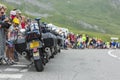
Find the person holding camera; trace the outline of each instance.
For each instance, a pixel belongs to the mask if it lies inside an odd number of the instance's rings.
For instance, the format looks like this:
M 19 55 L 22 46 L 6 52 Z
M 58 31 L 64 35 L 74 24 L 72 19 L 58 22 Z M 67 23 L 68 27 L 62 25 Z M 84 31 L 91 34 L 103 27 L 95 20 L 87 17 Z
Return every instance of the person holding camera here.
M 6 34 L 5 30 L 9 28 L 10 27 L 10 23 L 8 18 L 6 18 L 5 14 L 6 10 L 6 6 L 2 4 L 0 4 L 0 64 L 2 64 L 4 62 L 5 58 L 5 54 L 6 40 Z

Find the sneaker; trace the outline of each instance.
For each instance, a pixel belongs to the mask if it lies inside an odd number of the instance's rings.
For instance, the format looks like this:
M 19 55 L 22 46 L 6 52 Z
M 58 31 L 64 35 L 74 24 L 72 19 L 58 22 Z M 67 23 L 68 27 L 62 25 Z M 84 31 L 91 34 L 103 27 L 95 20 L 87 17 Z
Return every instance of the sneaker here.
M 12 62 L 9 58 L 7 61 L 8 66 L 9 65 L 13 64 L 12 63 Z
M 11 61 L 9 59 L 5 59 L 6 63 L 9 64 L 10 64 Z
M 18 62 L 19 62 L 19 59 L 16 59 L 13 61 Z
M 13 65 L 13 62 L 11 61 L 9 61 L 9 65 Z
M 3 58 L 0 60 L 1 64 L 7 64 L 4 58 Z
M 13 60 L 11 60 L 11 64 L 13 65 L 14 64 L 18 64 Z

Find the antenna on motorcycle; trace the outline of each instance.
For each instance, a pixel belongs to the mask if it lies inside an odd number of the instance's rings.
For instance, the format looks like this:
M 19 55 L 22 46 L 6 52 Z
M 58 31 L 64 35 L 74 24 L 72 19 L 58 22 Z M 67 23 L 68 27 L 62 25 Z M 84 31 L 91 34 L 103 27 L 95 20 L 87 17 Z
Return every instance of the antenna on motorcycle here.
M 40 35 L 42 35 L 42 32 L 40 22 L 41 18 L 35 18 L 36 22 L 37 20 L 38 28 L 39 26 Z
M 45 31 L 48 32 L 49 32 L 48 29 L 47 24 L 48 23 L 44 22 L 43 23 L 45 27 Z
M 47 28 L 47 23 L 46 22 L 42 22 L 45 27 L 46 30 Z

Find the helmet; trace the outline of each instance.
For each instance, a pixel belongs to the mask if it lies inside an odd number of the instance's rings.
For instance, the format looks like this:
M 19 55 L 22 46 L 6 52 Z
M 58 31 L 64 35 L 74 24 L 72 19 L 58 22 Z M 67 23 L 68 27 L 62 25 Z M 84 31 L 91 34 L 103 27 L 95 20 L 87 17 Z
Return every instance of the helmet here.
M 13 19 L 13 23 L 20 24 L 20 23 L 19 19 L 15 18 Z

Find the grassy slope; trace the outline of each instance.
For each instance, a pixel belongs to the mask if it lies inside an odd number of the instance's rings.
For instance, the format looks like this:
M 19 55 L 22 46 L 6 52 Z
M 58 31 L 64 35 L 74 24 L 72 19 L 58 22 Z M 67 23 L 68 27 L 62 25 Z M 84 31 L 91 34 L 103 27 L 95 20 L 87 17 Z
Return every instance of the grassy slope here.
M 73 31 L 73 32 L 78 33 L 86 33 L 91 35 L 89 36 L 95 36 L 99 38 L 101 38 L 105 40 L 109 40 L 111 36 L 118 36 L 119 38 L 120 30 L 119 32 L 120 28 L 119 26 L 120 24 L 119 22 L 120 18 L 120 12 L 119 10 L 115 10 L 111 5 L 111 4 L 110 0 L 71 0 L 71 3 L 67 4 L 66 4 L 67 2 L 63 0 L 61 0 L 61 3 L 59 0 L 59 3 L 54 3 L 57 4 L 53 6 L 57 6 L 56 8 L 59 13 L 60 14 L 54 13 L 55 16 L 48 18 L 49 21 L 53 21 L 52 22 L 57 24 L 58 25 L 66 27 Z M 84 26 L 79 25 L 77 22 L 77 20 L 81 20 L 93 25 L 97 25 L 101 28 L 105 30 L 107 34 L 99 33 L 99 31 L 96 31 L 92 29 L 86 29 L 82 27 Z M 70 19 L 68 19 L 68 17 L 73 17 Z M 112 34 L 117 34 L 115 35 Z M 58 23 L 59 21 L 59 25 Z
M 120 10 L 112 8 L 114 7 L 112 6 L 111 5 L 111 1 L 109 0 L 71 0 L 71 3 L 70 4 L 66 4 L 66 1 L 62 0 L 62 1 L 58 3 L 57 2 L 55 6 L 57 6 L 57 10 L 60 11 L 61 14 L 54 16 L 57 18 L 55 19 L 50 20 L 54 22 L 61 22 L 61 24 L 64 24 L 64 27 L 68 27 L 69 28 L 73 31 L 77 33 L 86 33 L 92 35 L 90 36 L 95 36 L 99 38 L 101 38 L 105 40 L 109 40 L 111 36 L 116 36 L 118 35 L 119 38 L 120 30 L 119 32 L 120 28 L 119 26 L 120 24 L 119 22 L 120 18 Z M 93 25 L 97 25 L 101 28 L 105 30 L 107 34 L 104 34 L 98 32 L 100 31 L 96 31 L 92 29 L 84 29 L 83 26 L 80 25 L 75 21 L 80 20 L 81 20 Z M 73 18 L 70 20 L 66 17 L 69 16 Z M 116 35 L 112 35 L 112 34 L 116 34 Z M 61 5 L 62 3 L 62 7 Z
M 14 5 L 15 6 L 18 8 L 20 8 L 24 13 L 25 9 L 26 9 L 30 8 L 29 12 L 30 11 L 41 13 L 47 13 L 51 15 L 53 16 L 51 16 L 42 20 L 53 23 L 61 27 L 65 27 L 69 29 L 73 32 L 78 33 L 86 33 L 90 35 L 91 36 L 95 36 L 99 38 L 101 38 L 105 40 L 109 40 L 111 36 L 118 36 L 119 38 L 120 30 L 119 24 L 120 25 L 119 21 L 120 19 L 120 10 L 112 8 L 114 7 L 112 6 L 111 5 L 111 0 L 68 0 L 70 1 L 62 0 L 38 0 L 43 3 L 47 3 L 50 2 L 55 10 L 53 11 L 48 11 L 38 7 L 38 6 L 33 5 L 30 3 L 26 4 L 23 2 L 22 6 Z M 76 22 L 80 20 L 83 21 L 92 25 L 96 25 L 100 27 L 98 28 L 101 28 L 106 31 L 107 34 L 101 33 L 100 32 L 93 29 L 84 28 L 82 25 L 78 24 L 78 22 Z M 5 3 L 9 8 L 10 9 L 14 8 L 13 7 L 12 5 Z M 29 8 L 25 8 L 24 5 L 28 7 Z M 111 35 L 114 34 L 116 35 Z
M 71 3 L 70 4 L 66 4 L 67 2 L 63 0 L 61 2 L 59 1 L 60 2 L 55 4 L 57 5 L 55 5 L 58 11 L 60 11 L 61 14 L 60 15 L 64 17 L 69 16 L 73 18 L 72 20 L 74 20 L 75 22 L 70 25 L 75 27 L 76 25 L 77 27 L 77 29 L 83 29 L 84 31 L 84 29 L 84 28 L 78 24 L 77 24 L 76 20 L 77 22 L 77 20 L 81 20 L 91 24 L 100 26 L 103 29 L 107 31 L 107 33 L 111 33 L 118 34 L 120 33 L 119 30 L 120 29 L 119 24 L 120 16 L 119 18 L 120 14 L 119 15 L 120 11 L 114 10 L 110 4 L 109 0 L 88 0 L 90 1 L 86 0 L 71 0 Z M 68 25 L 66 24 L 70 22 L 64 23 L 61 21 L 57 21 L 62 23 L 66 25 Z M 86 31 L 91 31 L 93 30 L 85 29 Z M 69 21 L 68 19 L 64 19 L 64 20 Z M 95 31 L 94 29 L 93 32 L 94 31 Z

